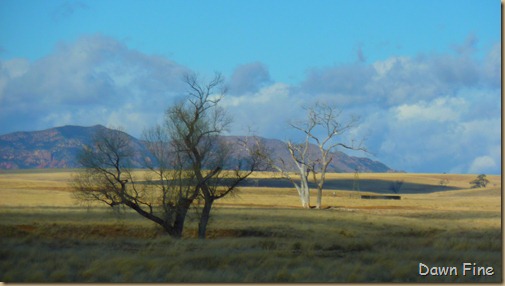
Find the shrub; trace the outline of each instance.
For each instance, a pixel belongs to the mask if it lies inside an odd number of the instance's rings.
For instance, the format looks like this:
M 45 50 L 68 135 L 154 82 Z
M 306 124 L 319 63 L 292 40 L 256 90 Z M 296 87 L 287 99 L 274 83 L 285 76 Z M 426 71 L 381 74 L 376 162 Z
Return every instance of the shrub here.
M 487 179 L 485 174 L 481 174 L 477 176 L 478 177 L 469 183 L 472 185 L 472 188 L 477 188 L 486 187 L 489 182 L 489 180 Z

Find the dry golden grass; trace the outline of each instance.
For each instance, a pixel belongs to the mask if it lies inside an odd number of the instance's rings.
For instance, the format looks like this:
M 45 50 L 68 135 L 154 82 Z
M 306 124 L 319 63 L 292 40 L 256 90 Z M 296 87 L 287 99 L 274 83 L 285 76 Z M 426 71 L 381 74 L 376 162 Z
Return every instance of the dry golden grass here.
M 359 200 L 359 195 L 368 193 L 345 190 L 325 190 L 323 197 L 323 208 L 330 207 L 343 210 L 354 211 L 384 213 L 406 212 L 413 213 L 427 213 L 435 211 L 499 211 L 501 207 L 501 200 L 495 199 L 501 196 L 501 176 L 488 176 L 490 183 L 486 189 L 470 189 L 469 182 L 474 179 L 475 175 L 434 174 L 379 173 L 360 174 L 361 188 L 367 188 L 362 183 L 368 181 L 372 182 L 381 181 L 391 182 L 397 180 L 404 180 L 405 184 L 439 187 L 440 181 L 445 178 L 449 180 L 447 187 L 451 190 L 422 194 L 401 194 L 402 200 Z M 71 170 L 60 170 L 56 171 L 34 171 L 8 172 L 0 173 L 0 207 L 69 207 L 76 206 L 77 202 L 72 198 L 70 182 L 73 174 Z M 235 194 L 217 201 L 216 206 L 241 207 L 264 207 L 287 208 L 300 208 L 300 202 L 295 188 L 241 187 Z M 327 175 L 327 180 L 354 180 L 354 174 L 337 174 L 333 173 Z M 278 173 L 258 172 L 252 175 L 253 179 L 263 179 L 278 178 Z M 136 171 L 135 175 L 139 178 L 143 178 L 145 171 Z M 312 203 L 315 203 L 316 190 L 311 190 Z
M 419 184 L 432 186 L 437 188 L 441 179 L 445 178 L 449 180 L 447 187 L 451 190 L 422 194 L 401 194 L 401 200 L 362 200 L 359 196 L 362 192 L 343 190 L 325 190 L 323 198 L 323 208 L 330 208 L 335 211 L 400 216 L 437 217 L 443 220 L 444 215 L 450 218 L 459 216 L 463 217 L 468 213 L 496 214 L 501 212 L 501 176 L 487 176 L 490 181 L 489 187 L 482 189 L 470 189 L 468 182 L 475 178 L 475 175 L 417 174 L 393 173 L 385 174 L 360 174 L 360 181 L 387 181 L 404 180 L 405 184 Z M 43 207 L 51 207 L 66 208 L 79 206 L 71 194 L 70 180 L 73 172 L 65 171 L 35 171 L 9 172 L 0 174 L 0 207 L 28 207 L 32 208 Z M 251 208 L 300 208 L 300 202 L 295 188 L 242 187 L 233 195 L 217 201 L 216 207 Z M 464 223 L 471 222 L 475 228 L 496 227 L 500 224 L 500 220 L 490 220 L 470 216 L 467 220 L 461 219 L 457 221 Z M 350 180 L 354 179 L 354 174 L 328 174 L 328 180 Z M 252 175 L 257 179 L 268 179 L 276 176 L 276 173 L 263 173 L 259 172 Z M 144 171 L 137 171 L 136 175 L 142 179 Z M 312 190 L 312 202 L 315 202 L 316 192 Z M 451 222 L 447 227 L 457 225 Z
M 468 182 L 475 178 L 475 175 L 417 174 L 393 173 L 385 174 L 360 174 L 360 181 L 387 181 L 404 180 L 405 184 L 419 184 L 438 187 L 441 179 L 445 178 L 450 181 L 447 186 L 450 190 L 425 194 L 401 194 L 402 200 L 361 200 L 358 195 L 366 193 L 346 190 L 325 190 L 323 198 L 323 207 L 347 211 L 387 214 L 418 214 L 438 212 L 460 212 L 467 211 L 496 212 L 501 210 L 501 200 L 496 199 L 501 196 L 501 176 L 487 176 L 490 181 L 489 187 L 482 189 L 470 189 Z M 25 171 L 21 172 L 0 173 L 0 207 L 72 207 L 77 205 L 71 194 L 70 180 L 72 175 L 72 171 L 60 171 L 34 172 Z M 224 198 L 217 202 L 216 206 L 241 207 L 300 208 L 300 202 L 295 188 L 241 187 L 235 195 Z M 327 180 L 353 180 L 354 174 L 328 174 Z M 259 172 L 253 174 L 256 179 L 267 179 L 278 175 L 274 173 L 263 173 Z M 139 178 L 143 178 L 143 170 L 135 172 Z M 312 190 L 312 201 L 315 202 L 316 192 Z M 362 188 L 366 187 L 361 183 Z
M 68 171 L 50 172 L 31 172 L 27 171 L 15 172 L 4 172 L 0 173 L 0 195 L 2 199 L 0 203 L 0 207 L 23 207 L 46 206 L 70 206 L 75 204 L 70 193 L 68 182 L 70 182 L 72 172 Z
M 163 235 L 153 224 L 130 211 L 120 214 L 115 213 L 108 207 L 81 208 L 74 200 L 68 183 L 71 178 L 71 171 L 23 171 L 0 173 L 0 249 L 0 280 L 11 282 L 449 282 L 502 282 L 501 189 L 501 176 L 488 176 L 491 185 L 484 189 L 470 189 L 469 183 L 476 175 L 414 174 L 360 174 L 361 187 L 368 190 L 383 189 L 392 181 L 405 180 L 405 193 L 400 192 L 401 200 L 361 200 L 358 192 L 351 191 L 354 174 L 328 174 L 328 180 L 343 180 L 346 184 L 332 183 L 342 189 L 325 191 L 323 200 L 324 210 L 302 210 L 295 188 L 243 187 L 233 196 L 218 200 L 212 212 L 207 241 L 192 239 L 196 235 L 197 221 L 189 218 L 183 240 L 173 240 Z M 418 262 L 439 266 L 475 262 L 494 266 L 496 273 L 493 277 L 422 277 L 417 274 Z M 253 178 L 260 180 L 272 178 L 272 173 L 255 173 Z M 440 182 L 444 178 L 450 180 L 446 190 L 441 191 Z M 137 171 L 136 176 L 143 177 L 143 171 Z M 311 202 L 315 204 L 315 191 Z

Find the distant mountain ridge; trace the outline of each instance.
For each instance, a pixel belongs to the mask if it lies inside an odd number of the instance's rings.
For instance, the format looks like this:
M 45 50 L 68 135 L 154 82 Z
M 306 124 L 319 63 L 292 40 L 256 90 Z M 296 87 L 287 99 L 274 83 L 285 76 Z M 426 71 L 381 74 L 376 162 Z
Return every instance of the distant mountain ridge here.
M 92 135 L 100 129 L 116 132 L 101 125 L 87 127 L 67 125 L 39 131 L 25 132 L 14 132 L 0 136 L 0 169 L 21 169 L 44 168 L 75 168 L 79 167 L 76 156 L 83 146 L 91 144 Z M 332 154 L 333 158 L 328 171 L 333 172 L 354 172 L 357 168 L 362 172 L 396 172 L 383 163 L 366 158 L 353 157 L 337 151 Z M 276 158 L 281 158 L 290 163 L 286 166 L 291 169 L 295 167 L 285 146 L 285 142 L 275 139 L 259 138 Z M 143 155 L 148 153 L 143 141 L 129 135 L 136 149 L 141 150 Z M 145 158 L 139 155 L 132 162 L 134 167 L 141 168 Z M 238 136 L 222 136 L 222 139 L 231 143 L 245 138 Z M 311 152 L 317 152 L 316 146 L 311 146 Z M 238 158 L 244 154 L 234 153 Z
M 346 173 L 355 172 L 356 168 L 361 172 L 381 173 L 392 172 L 397 172 L 396 170 L 392 169 L 381 162 L 372 160 L 368 158 L 350 156 L 340 151 L 336 151 L 331 153 L 332 160 L 328 167 L 328 172 Z M 271 139 L 261 138 L 266 147 L 271 150 L 275 158 L 282 158 L 289 170 L 296 170 L 295 164 L 290 156 L 289 152 L 286 147 L 286 143 L 277 139 Z M 320 151 L 316 145 L 311 144 L 308 153 L 318 156 Z

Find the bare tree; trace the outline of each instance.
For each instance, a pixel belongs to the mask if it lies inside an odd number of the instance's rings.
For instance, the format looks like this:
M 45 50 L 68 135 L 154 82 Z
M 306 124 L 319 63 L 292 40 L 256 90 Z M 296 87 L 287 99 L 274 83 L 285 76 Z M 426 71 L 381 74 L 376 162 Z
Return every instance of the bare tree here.
M 308 183 L 308 179 L 310 168 L 309 154 L 308 153 L 310 145 L 308 140 L 305 140 L 305 142 L 301 144 L 296 144 L 290 141 L 287 142 L 286 146 L 288 150 L 290 155 L 294 162 L 296 166 L 296 173 L 299 181 L 292 176 L 291 172 L 288 171 L 287 163 L 280 157 L 279 162 L 275 162 L 271 157 L 269 163 L 270 167 L 280 172 L 282 177 L 286 178 L 293 184 L 297 191 L 303 208 L 310 208 L 310 192 Z
M 326 172 L 328 167 L 332 160 L 332 153 L 338 147 L 351 150 L 355 150 L 366 151 L 361 140 L 357 144 L 353 138 L 350 143 L 344 143 L 337 139 L 350 129 L 355 128 L 359 118 L 352 117 L 347 121 L 342 121 L 340 118 L 342 112 L 335 107 L 317 101 L 314 105 L 307 108 L 307 118 L 305 122 L 296 124 L 292 123 L 292 127 L 302 132 L 306 135 L 306 141 L 311 141 L 315 143 L 319 150 L 319 157 L 314 159 L 310 163 L 310 169 L 313 175 L 313 179 L 317 187 L 317 201 L 316 208 L 321 208 L 322 200 L 322 192 L 325 181 Z
M 247 178 L 252 172 L 261 168 L 266 156 L 264 149 L 258 140 L 253 144 L 244 140 L 233 144 L 224 142 L 220 136 L 232 121 L 218 105 L 224 93 L 222 76 L 218 73 L 208 84 L 202 84 L 195 74 L 185 76 L 184 81 L 188 86 L 188 94 L 185 99 L 167 109 L 163 125 L 156 126 L 144 132 L 144 139 L 153 159 L 145 161 L 149 171 L 140 183 L 129 167 L 129 161 L 135 154 L 130 138 L 126 133 L 118 131 L 97 133 L 93 140 L 93 145 L 85 147 L 79 157 L 79 161 L 84 168 L 74 177 L 75 196 L 84 201 L 100 201 L 111 206 L 124 205 L 134 210 L 141 215 L 163 227 L 166 232 L 177 239 L 182 236 L 185 221 L 190 209 L 198 207 L 198 199 L 203 198 L 203 205 L 199 214 L 199 238 L 205 238 L 213 202 L 224 197 L 236 190 L 239 183 Z M 232 160 L 231 153 L 243 151 L 243 156 L 238 160 Z
M 182 234 L 187 214 L 198 194 L 198 191 L 191 187 L 194 180 L 193 174 L 188 170 L 188 166 L 174 149 L 166 131 L 163 127 L 158 125 L 151 129 L 145 131 L 143 137 L 148 149 L 154 158 L 156 162 L 147 161 L 146 166 L 150 171 L 145 178 L 145 182 L 152 186 L 159 197 L 165 220 L 172 221 L 174 229 L 179 236 Z
M 189 74 L 183 79 L 188 86 L 188 94 L 186 99 L 168 109 L 166 113 L 165 124 L 171 139 L 173 149 L 182 162 L 190 164 L 186 167 L 191 173 L 192 180 L 191 185 L 194 194 L 201 194 L 204 204 L 200 214 L 199 230 L 198 232 L 199 238 L 205 238 L 208 223 L 212 206 L 215 200 L 222 198 L 234 191 L 239 183 L 248 177 L 251 173 L 259 168 L 263 157 L 262 148 L 248 148 L 246 144 L 242 146 L 229 146 L 220 140 L 220 136 L 232 122 L 223 109 L 218 106 L 224 94 L 223 79 L 220 74 L 216 74 L 210 82 L 203 84 L 195 74 Z M 230 148 L 246 148 L 248 155 L 229 171 L 224 171 L 226 167 L 230 167 Z
M 232 193 L 237 190 L 239 184 L 243 181 L 256 170 L 266 170 L 266 150 L 259 140 L 254 140 L 254 142 L 249 142 L 245 139 L 232 144 L 220 142 L 218 147 L 220 158 L 219 164 L 216 164 L 215 170 L 219 169 L 207 183 L 201 185 L 201 191 L 204 202 L 203 208 L 200 214 L 200 219 L 198 232 L 199 238 L 205 238 L 207 227 L 210 217 L 210 213 L 212 206 L 215 201 L 224 197 Z M 234 151 L 242 150 L 245 156 L 237 160 L 230 161 L 231 157 L 229 155 L 232 147 Z M 224 170 L 224 166 L 228 165 L 228 170 Z
M 132 209 L 142 216 L 161 226 L 170 236 L 179 237 L 182 232 L 176 226 L 177 222 L 166 215 L 164 201 L 154 196 L 148 185 L 137 184 L 137 180 L 130 169 L 130 160 L 135 154 L 131 139 L 127 134 L 118 129 L 112 130 L 103 129 L 96 132 L 92 139 L 92 145 L 84 147 L 78 157 L 79 162 L 83 168 L 79 170 L 73 179 L 74 194 L 77 199 L 90 202 L 97 201 L 102 202 L 112 207 L 122 205 Z M 161 203 L 162 209 L 160 213 L 159 207 Z
M 284 177 L 289 179 L 294 184 L 297 189 L 301 199 L 303 208 L 310 208 L 310 197 L 307 179 L 310 172 L 317 187 L 317 201 L 316 208 L 321 208 L 322 202 L 322 193 L 326 177 L 326 172 L 332 160 L 332 153 L 339 147 L 346 149 L 365 151 L 362 140 L 358 143 L 353 140 L 347 143 L 342 142 L 341 135 L 356 126 L 358 119 L 354 117 L 347 121 L 341 121 L 340 117 L 341 113 L 336 107 L 318 102 L 307 108 L 307 118 L 303 121 L 289 124 L 291 127 L 302 132 L 305 137 L 303 143 L 295 144 L 288 142 L 287 147 L 291 157 L 297 166 L 297 170 L 300 180 L 300 186 L 290 176 L 285 167 L 273 165 L 274 168 L 281 172 Z M 311 143 L 315 144 L 319 151 L 317 156 L 310 150 Z

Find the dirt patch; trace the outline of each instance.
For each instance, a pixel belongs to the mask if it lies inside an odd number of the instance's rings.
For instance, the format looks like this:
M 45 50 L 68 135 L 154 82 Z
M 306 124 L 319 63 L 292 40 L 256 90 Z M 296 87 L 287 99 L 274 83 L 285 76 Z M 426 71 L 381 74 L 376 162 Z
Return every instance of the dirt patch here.
M 288 208 L 289 209 L 301 209 L 301 207 L 297 206 L 283 205 L 263 204 L 243 203 L 219 203 L 218 205 L 221 207 L 234 207 L 261 208 L 269 208 L 284 209 Z
M 17 230 L 24 233 L 29 233 L 34 232 L 37 228 L 36 226 L 32 225 L 17 225 L 16 227 L 16 231 Z
M 162 235 L 160 232 L 152 228 L 124 226 L 106 225 L 73 225 L 51 224 L 33 224 L 29 225 L 23 224 L 18 225 L 0 225 L 0 232 L 2 237 L 24 237 L 34 235 L 38 237 L 65 239 L 108 238 L 128 237 L 132 238 L 150 238 Z
M 206 234 L 206 238 L 211 239 L 223 238 L 246 237 L 271 237 L 275 235 L 274 232 L 264 230 L 250 229 L 211 229 L 213 230 L 208 230 Z M 191 238 L 197 238 L 197 230 L 189 230 L 184 232 L 184 237 Z
M 405 206 L 355 206 L 351 207 L 341 206 L 339 207 L 330 207 L 330 209 L 337 210 L 351 211 L 364 210 L 421 210 L 426 208 L 417 207 Z
M 413 210 L 415 209 L 419 209 L 419 208 L 407 206 L 358 206 L 353 208 L 362 209 L 405 209 L 409 210 L 409 209 Z
M 0 231 L 1 237 L 24 237 L 29 235 L 33 233 L 37 230 L 37 227 L 33 225 L 0 225 Z

